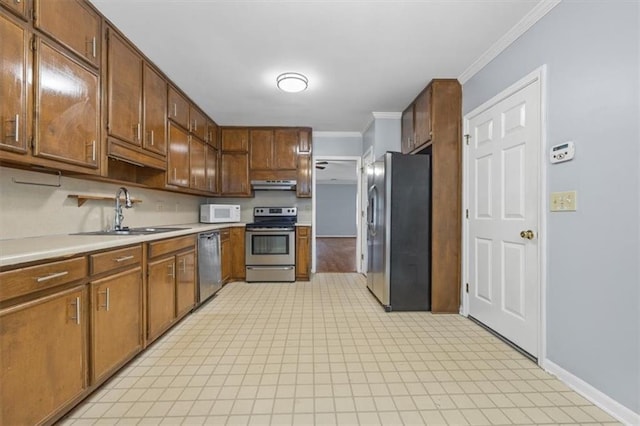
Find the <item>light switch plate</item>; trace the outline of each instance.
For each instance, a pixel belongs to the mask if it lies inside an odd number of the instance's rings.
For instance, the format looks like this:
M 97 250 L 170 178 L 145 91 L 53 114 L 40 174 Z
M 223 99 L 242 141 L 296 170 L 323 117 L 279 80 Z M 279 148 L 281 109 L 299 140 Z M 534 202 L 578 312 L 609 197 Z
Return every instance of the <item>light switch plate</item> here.
M 577 207 L 577 191 L 566 191 L 562 192 L 552 192 L 551 194 L 550 207 L 551 211 L 576 211 Z

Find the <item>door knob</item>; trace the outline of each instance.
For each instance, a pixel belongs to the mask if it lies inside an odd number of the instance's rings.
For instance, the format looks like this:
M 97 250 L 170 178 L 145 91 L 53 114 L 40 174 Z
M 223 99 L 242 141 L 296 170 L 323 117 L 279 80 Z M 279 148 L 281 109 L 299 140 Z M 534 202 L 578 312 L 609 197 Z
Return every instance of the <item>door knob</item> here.
M 520 236 L 525 239 L 532 240 L 534 237 L 534 232 L 531 230 L 525 230 L 527 231 L 522 231 L 520 232 Z

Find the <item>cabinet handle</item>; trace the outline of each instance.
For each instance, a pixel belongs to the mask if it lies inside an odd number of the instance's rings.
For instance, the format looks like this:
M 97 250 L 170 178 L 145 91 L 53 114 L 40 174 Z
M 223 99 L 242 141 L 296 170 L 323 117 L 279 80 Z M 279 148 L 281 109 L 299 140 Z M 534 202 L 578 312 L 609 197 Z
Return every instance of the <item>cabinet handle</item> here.
M 17 144 L 19 141 L 19 120 L 20 114 L 16 114 L 15 119 L 15 126 L 14 139 Z
M 105 311 L 109 311 L 110 309 L 110 288 L 105 288 L 107 289 L 103 292 L 99 292 L 99 294 L 104 294 L 105 296 L 105 304 L 99 306 L 105 308 Z
M 92 41 L 92 54 L 93 58 L 96 58 L 96 38 L 97 37 L 93 36 Z
M 170 268 L 171 272 L 167 275 L 169 276 L 174 279 L 175 279 L 175 264 L 171 264 L 167 267 Z
M 194 119 L 193 124 L 193 130 L 192 130 L 193 132 L 197 132 L 197 119 Z
M 80 314 L 81 316 L 80 309 L 80 297 L 76 297 L 75 300 L 75 311 L 76 316 L 71 320 L 75 320 L 76 324 L 79 325 L 80 325 Z
M 62 272 L 53 273 L 49 275 L 41 277 L 35 278 L 38 283 L 61 277 L 66 275 L 70 272 L 66 271 L 62 271 Z
M 173 181 L 175 182 L 177 179 L 177 168 L 174 168 L 173 171 Z
M 140 141 L 141 139 L 141 127 L 140 123 L 137 123 L 136 126 L 136 132 L 135 136 L 137 141 Z
M 150 142 L 153 147 L 154 144 L 154 130 L 151 130 L 150 133 Z
M 174 103 L 173 106 L 173 116 L 176 117 L 177 117 L 177 103 Z
M 93 162 L 97 161 L 96 160 L 96 141 L 94 140 L 91 142 L 92 146 L 92 157 L 91 157 Z
M 115 262 L 121 262 L 132 259 L 135 257 L 132 255 L 127 255 L 129 256 L 124 256 L 114 259 Z
M 186 274 L 187 270 L 186 265 L 186 259 L 182 258 L 184 259 L 181 259 L 181 272 L 184 274 Z
M 14 0 L 15 4 L 20 4 L 21 2 L 21 0 Z

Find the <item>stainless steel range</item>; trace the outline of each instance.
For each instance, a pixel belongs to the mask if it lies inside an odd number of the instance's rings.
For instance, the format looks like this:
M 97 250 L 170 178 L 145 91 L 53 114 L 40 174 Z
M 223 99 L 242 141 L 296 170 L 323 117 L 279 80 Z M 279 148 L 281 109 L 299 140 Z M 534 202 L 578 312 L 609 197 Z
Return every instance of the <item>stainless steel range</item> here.
M 254 222 L 246 225 L 246 282 L 295 282 L 295 226 L 297 219 L 297 207 L 255 207 L 254 212 Z

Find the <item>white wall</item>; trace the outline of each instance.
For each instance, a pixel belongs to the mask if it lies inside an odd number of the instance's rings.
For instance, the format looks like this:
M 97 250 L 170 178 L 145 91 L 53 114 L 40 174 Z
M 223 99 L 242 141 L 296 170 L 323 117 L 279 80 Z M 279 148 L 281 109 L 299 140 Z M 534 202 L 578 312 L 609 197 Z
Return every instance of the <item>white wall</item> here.
M 316 183 L 316 234 L 318 237 L 329 236 L 339 236 L 356 237 L 357 233 L 356 214 L 357 188 L 357 184 L 324 184 Z
M 16 184 L 13 180 L 21 181 L 53 183 L 57 182 L 57 176 L 24 170 L 0 167 L 0 239 L 6 239 L 100 230 L 113 226 L 114 214 L 114 201 L 106 201 L 90 200 L 80 207 L 75 199 L 68 198 L 68 194 L 102 195 L 114 197 L 120 185 L 65 177 L 61 178 L 61 188 Z M 162 191 L 128 187 L 131 197 L 143 200 L 130 209 L 124 209 L 124 226 L 151 226 L 192 223 L 199 221 L 199 205 L 204 199 L 198 197 Z
M 547 147 L 570 140 L 576 144 L 576 158 L 571 162 L 548 166 L 548 191 L 577 190 L 578 211 L 547 214 L 547 359 L 635 413 L 640 413 L 640 157 L 639 149 L 640 122 L 640 29 L 640 3 L 633 1 L 598 1 L 562 2 L 463 86 L 465 114 L 543 64 L 548 65 Z

